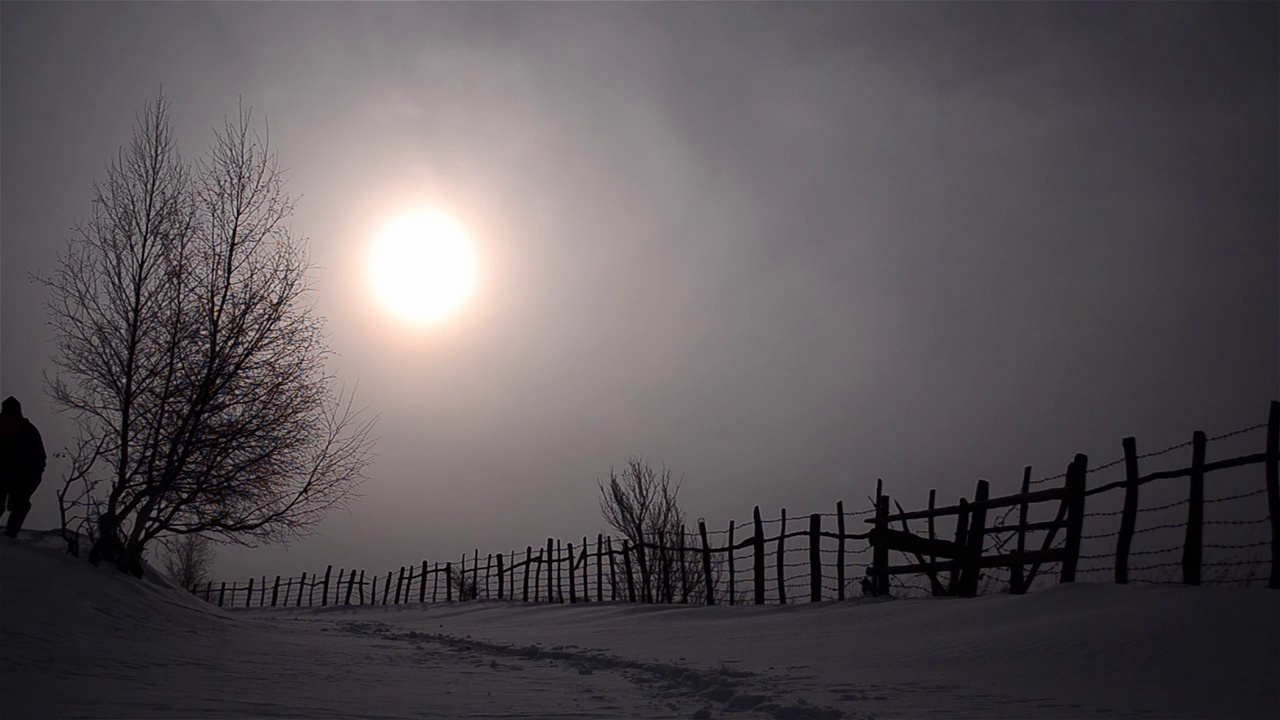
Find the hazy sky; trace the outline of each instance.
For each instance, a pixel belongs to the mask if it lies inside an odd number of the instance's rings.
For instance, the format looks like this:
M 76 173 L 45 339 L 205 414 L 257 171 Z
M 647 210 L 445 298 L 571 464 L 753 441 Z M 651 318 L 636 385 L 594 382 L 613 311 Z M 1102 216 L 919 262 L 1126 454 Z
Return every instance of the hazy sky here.
M 380 571 L 425 558 L 444 560 L 477 546 L 482 554 L 600 530 L 595 481 L 634 452 L 683 474 L 685 510 L 716 525 L 786 506 L 790 515 L 864 505 L 877 477 L 910 507 L 935 486 L 945 499 L 969 494 L 980 476 L 999 493 L 1015 490 L 1025 464 L 1057 474 L 1077 451 L 1110 461 L 1131 433 L 1143 450 L 1263 421 L 1280 388 L 1280 12 L 1276 3 L 420 4 L 4 4 L 0 50 L 2 301 L 0 393 L 19 396 L 52 453 L 70 442 L 68 419 L 53 413 L 41 388 L 52 350 L 35 273 L 50 270 L 116 149 L 129 141 L 134 115 L 164 86 L 186 157 L 203 152 L 213 126 L 244 102 L 265 118 L 299 201 L 293 228 L 311 239 L 319 309 L 327 317 L 336 374 L 380 420 L 378 458 L 359 500 L 291 549 L 221 550 L 216 577 L 309 573 L 329 562 Z M 481 256 L 476 298 L 445 324 L 410 331 L 375 301 L 364 267 L 371 237 L 392 217 L 427 204 L 447 208 L 471 234 Z M 51 462 L 27 526 L 55 527 L 63 461 Z

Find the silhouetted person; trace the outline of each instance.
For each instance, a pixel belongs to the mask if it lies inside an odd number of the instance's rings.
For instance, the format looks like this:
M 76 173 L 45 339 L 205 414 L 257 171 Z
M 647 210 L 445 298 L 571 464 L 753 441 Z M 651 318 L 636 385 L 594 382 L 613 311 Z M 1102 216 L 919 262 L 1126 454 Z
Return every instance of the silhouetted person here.
M 11 395 L 0 404 L 0 514 L 6 507 L 10 513 L 5 530 L 7 536 L 16 537 L 31 507 L 30 499 L 42 480 L 42 475 L 46 465 L 46 456 L 40 432 L 29 420 L 23 417 L 19 401 Z

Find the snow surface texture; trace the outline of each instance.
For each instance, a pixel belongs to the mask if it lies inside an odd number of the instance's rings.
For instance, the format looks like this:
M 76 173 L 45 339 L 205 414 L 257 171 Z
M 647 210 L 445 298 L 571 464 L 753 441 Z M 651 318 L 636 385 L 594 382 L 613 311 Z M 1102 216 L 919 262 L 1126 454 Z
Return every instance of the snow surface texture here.
M 26 533 L 16 541 L 0 537 L 0 718 L 217 718 L 238 717 L 375 718 L 1071 718 L 1094 717 L 1215 718 L 1280 716 L 1280 591 L 1225 587 L 1066 585 L 1022 596 L 705 608 L 614 604 L 536 606 L 496 601 L 427 605 L 224 611 L 197 600 L 153 573 L 143 582 L 65 555 L 55 533 Z

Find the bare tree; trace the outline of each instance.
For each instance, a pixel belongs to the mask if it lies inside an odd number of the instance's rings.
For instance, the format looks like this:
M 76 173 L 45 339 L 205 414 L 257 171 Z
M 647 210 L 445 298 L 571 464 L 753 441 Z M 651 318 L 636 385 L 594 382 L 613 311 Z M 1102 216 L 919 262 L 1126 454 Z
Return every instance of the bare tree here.
M 702 570 L 695 567 L 694 552 L 696 546 L 686 528 L 686 518 L 678 503 L 679 481 L 672 482 L 670 470 L 664 465 L 658 472 L 640 456 L 630 456 L 621 474 L 611 468 L 608 481 L 599 481 L 601 511 L 605 521 L 626 539 L 632 547 L 643 549 L 635 553 L 640 577 L 639 590 L 646 602 L 673 602 L 678 598 L 685 600 L 686 589 L 703 577 Z
M 321 318 L 314 313 L 305 240 L 294 235 L 289 225 L 294 203 L 284 188 L 284 175 L 266 137 L 255 132 L 247 109 L 218 129 L 205 156 L 192 165 L 180 158 L 163 94 L 139 116 L 132 141 L 107 168 L 105 182 L 94 185 L 92 216 L 78 228 L 53 275 L 43 279 L 50 292 L 49 316 L 57 337 L 56 374 L 47 384 L 56 406 L 72 413 L 78 429 L 67 483 L 79 488 L 61 493 L 64 516 L 80 522 L 91 542 L 90 562 L 112 559 L 123 569 L 140 575 L 142 551 L 157 536 L 199 533 L 242 544 L 295 538 L 349 499 L 371 457 L 371 424 L 332 385 Z
M 214 557 L 213 543 L 207 538 L 201 535 L 192 533 L 178 536 L 167 541 L 161 540 L 167 551 L 162 562 L 166 574 L 175 582 L 185 589 L 190 590 L 208 580 L 208 573 Z

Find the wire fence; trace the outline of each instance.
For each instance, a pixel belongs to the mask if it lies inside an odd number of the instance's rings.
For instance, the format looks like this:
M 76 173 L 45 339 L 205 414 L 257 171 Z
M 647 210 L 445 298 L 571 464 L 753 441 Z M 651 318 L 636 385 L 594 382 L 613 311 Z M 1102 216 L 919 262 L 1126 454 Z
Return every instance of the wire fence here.
M 1077 574 L 1097 577 L 1109 572 L 1116 582 L 1172 582 L 1280 587 L 1277 470 L 1280 448 L 1280 403 L 1272 402 L 1269 422 L 1209 437 L 1197 432 L 1191 441 L 1139 455 L 1134 438 L 1125 438 L 1125 456 L 1091 469 L 1082 454 L 1061 474 L 1033 481 L 1027 468 L 1020 493 L 990 499 L 985 481 L 980 481 L 972 502 L 941 508 L 924 510 L 891 514 L 879 483 L 870 508 L 846 511 L 842 502 L 831 512 L 761 518 L 758 506 L 751 522 L 710 531 L 700 519 L 697 529 L 637 540 L 600 534 L 573 543 L 549 538 L 544 545 L 482 556 L 477 549 L 450 562 L 421 562 L 381 572 L 327 568 L 322 574 L 250 579 L 247 583 L 210 583 L 190 589 L 200 598 L 228 607 L 303 607 L 497 599 L 544 603 L 612 601 L 713 604 L 777 603 L 847 599 L 861 595 L 964 595 L 1028 591 L 1038 583 L 1074 581 Z M 1267 451 L 1206 463 L 1207 445 L 1267 427 Z M 1191 466 L 1138 475 L 1139 462 L 1191 447 Z M 1088 488 L 1088 476 L 1124 464 L 1126 480 Z M 1212 498 L 1205 499 L 1206 475 L 1224 476 Z M 908 520 L 929 519 L 927 536 L 911 533 Z M 1188 477 L 1190 491 L 1181 495 L 1166 481 Z M 866 532 L 851 532 L 858 518 L 874 527 Z M 1264 484 L 1246 469 L 1264 464 Z M 1061 487 L 1031 490 L 1055 479 L 1064 481 Z M 950 528 L 935 528 L 938 518 L 953 518 Z M 987 510 L 1000 511 L 987 522 Z M 1157 502 L 1142 506 L 1143 496 Z

